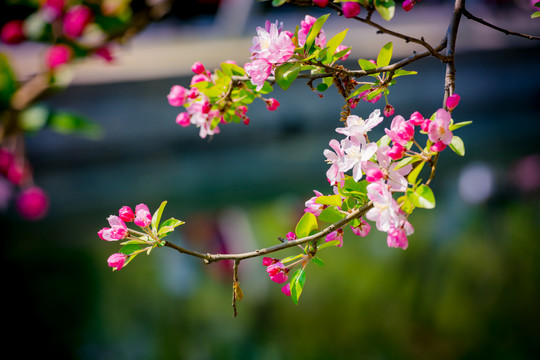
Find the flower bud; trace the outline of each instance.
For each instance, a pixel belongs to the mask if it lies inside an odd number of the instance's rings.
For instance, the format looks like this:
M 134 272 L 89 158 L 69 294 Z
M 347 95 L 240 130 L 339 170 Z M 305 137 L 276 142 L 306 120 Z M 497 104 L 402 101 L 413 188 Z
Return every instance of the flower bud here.
M 395 143 L 390 150 L 388 150 L 387 154 L 390 158 L 394 160 L 398 160 L 402 158 L 404 156 L 405 152 L 405 147 L 402 146 L 402 145 Z
M 62 44 L 58 44 L 51 47 L 46 51 L 45 58 L 46 65 L 49 69 L 53 70 L 66 63 L 71 59 L 72 55 L 72 51 L 70 47 L 66 45 Z
M 128 206 L 123 206 L 119 211 L 119 218 L 126 222 L 131 222 L 135 219 L 135 215 L 132 209 Z
M 351 18 L 356 16 L 360 13 L 361 9 L 361 7 L 359 3 L 355 2 L 344 2 L 343 4 L 342 2 L 342 7 L 343 15 L 347 18 Z
M 176 118 L 176 123 L 181 126 L 184 127 L 186 127 L 190 125 L 191 118 L 189 114 L 186 112 L 180 112 Z
M 384 174 L 380 168 L 372 168 L 365 171 L 366 177 L 366 181 L 371 182 L 375 182 L 381 180 L 383 177 L 384 179 Z
M 26 39 L 23 29 L 23 20 L 11 20 L 4 25 L 1 30 L 0 35 L 0 39 L 6 44 L 10 45 L 14 45 L 18 44 L 22 42 Z
M 435 152 L 439 152 L 443 151 L 446 147 L 447 145 L 442 142 L 444 141 L 438 141 L 430 147 L 430 150 Z
M 297 238 L 296 234 L 293 232 L 288 232 L 286 236 L 287 241 L 289 241 L 296 240 Z
M 263 265 L 268 267 L 269 266 L 278 262 L 279 262 L 279 259 L 272 258 L 268 257 L 263 257 Z
M 204 66 L 201 62 L 196 62 L 192 65 L 191 70 L 196 74 L 203 74 L 206 70 Z
M 25 218 L 33 221 L 38 220 L 44 217 L 47 212 L 49 204 L 48 198 L 44 191 L 40 188 L 35 186 L 26 189 L 21 192 L 16 201 L 16 206 L 19 213 Z
M 402 8 L 407 12 L 411 10 L 414 6 L 415 3 L 414 0 L 405 0 L 402 4 Z
M 267 109 L 270 111 L 275 111 L 280 105 L 280 104 L 276 99 L 272 98 L 271 98 L 266 102 L 267 104 Z
M 415 111 L 411 116 L 409 120 L 411 124 L 415 125 L 416 126 L 421 126 L 424 121 L 424 116 L 423 118 L 422 114 L 417 111 Z
M 452 94 L 454 95 L 449 96 L 446 101 L 446 106 L 449 111 L 453 110 L 459 103 L 460 99 L 460 96 L 456 94 Z
M 187 99 L 188 93 L 187 89 L 182 86 L 178 85 L 174 85 L 173 87 L 172 85 L 170 92 L 167 96 L 168 101 L 171 106 L 183 106 Z
M 134 222 L 137 226 L 144 227 L 145 227 L 151 224 L 152 216 L 148 208 L 145 204 L 140 204 L 135 207 L 135 212 L 136 218 L 135 216 Z
M 383 112 L 386 117 L 392 116 L 394 114 L 394 110 L 395 111 L 393 106 L 389 104 L 388 103 L 385 107 Z
M 108 262 L 108 266 L 113 268 L 113 271 L 122 269 L 125 264 L 127 260 L 127 255 L 119 253 L 115 253 L 110 256 L 107 261 Z
M 80 36 L 83 32 L 86 26 L 91 22 L 93 18 L 93 14 L 91 10 L 87 7 L 82 5 L 75 5 L 69 9 L 66 13 L 64 17 L 63 28 L 64 34 L 68 37 L 72 38 L 76 38 Z
M 286 295 L 287 296 L 291 296 L 291 294 L 290 283 L 287 283 L 286 285 L 281 288 L 282 293 Z
M 318 6 L 322 8 L 326 7 L 329 1 L 330 0 L 313 0 L 313 3 Z

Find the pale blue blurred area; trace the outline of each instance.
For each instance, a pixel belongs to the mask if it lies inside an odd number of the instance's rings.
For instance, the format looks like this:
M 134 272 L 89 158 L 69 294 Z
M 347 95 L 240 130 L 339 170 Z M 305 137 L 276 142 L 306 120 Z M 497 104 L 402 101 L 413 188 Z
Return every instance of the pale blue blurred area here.
M 478 39 L 475 27 L 463 19 L 463 49 L 458 46 L 456 91 L 462 100 L 453 114 L 456 121 L 473 121 L 472 125 L 455 131 L 467 145 L 464 159 L 445 149 L 433 185 L 438 204 L 434 210 L 417 210 L 410 219 L 416 230 L 406 251 L 386 248 L 385 236 L 374 230 L 366 240 L 347 231 L 344 248 L 320 251 L 325 267 L 309 264 L 306 285 L 298 306 L 281 294 L 280 287 L 269 280 L 259 258 L 241 262 L 239 279 L 246 298 L 238 303 L 239 317 L 232 318 L 231 263 L 206 264 L 168 249 L 156 249 L 150 256 L 140 255 L 122 271 L 110 272 L 105 259 L 118 250 L 117 244 L 102 242 L 96 232 L 107 224 L 106 217 L 125 205 L 145 203 L 155 210 L 164 199 L 168 201 L 164 216 L 187 221 L 169 240 L 200 252 L 241 252 L 272 245 L 294 227 L 314 189 L 329 193 L 323 151 L 335 134 L 343 101 L 333 87 L 321 99 L 299 80 L 286 92 L 276 88 L 272 94 L 282 105 L 272 113 L 258 102 L 249 108 L 250 124 L 227 124 L 211 141 L 199 139 L 196 128 L 181 128 L 174 122 L 178 109 L 169 106 L 165 97 L 173 84 L 189 85 L 190 74 L 183 69 L 173 76 L 114 82 L 80 83 L 49 98 L 47 105 L 84 114 L 104 127 L 104 136 L 100 141 L 64 136 L 46 131 L 28 139 L 28 150 L 38 183 L 50 194 L 51 210 L 45 221 L 24 223 L 10 210 L 1 220 L 8 241 L 3 241 L 11 332 L 26 343 L 47 343 L 45 348 L 20 350 L 69 359 L 532 359 L 539 353 L 540 240 L 539 196 L 540 178 L 539 119 L 540 47 L 528 40 L 495 35 Z M 408 67 L 419 75 L 397 79 L 388 101 L 405 117 L 417 110 L 428 116 L 443 104 L 444 65 L 427 58 Z M 273 10 L 256 3 L 244 24 L 223 28 L 223 41 L 246 37 L 246 52 L 255 28 L 267 19 L 281 18 L 292 27 L 303 17 L 303 8 Z M 162 42 L 164 33 L 201 30 L 213 28 L 212 16 L 177 24 L 167 20 L 142 35 Z M 361 103 L 352 113 L 365 117 L 374 109 L 385 105 Z M 423 14 L 440 9 L 432 4 Z M 355 67 L 354 56 L 344 66 Z M 384 45 L 383 38 L 369 49 Z M 504 23 L 500 12 L 494 17 Z M 396 19 L 399 26 L 407 20 Z

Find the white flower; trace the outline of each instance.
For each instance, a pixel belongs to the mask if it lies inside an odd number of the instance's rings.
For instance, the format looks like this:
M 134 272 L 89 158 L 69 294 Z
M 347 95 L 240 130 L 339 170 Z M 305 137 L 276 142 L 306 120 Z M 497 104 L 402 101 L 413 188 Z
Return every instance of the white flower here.
M 363 119 L 355 115 L 348 115 L 346 123 L 348 127 L 340 128 L 336 128 L 336 132 L 347 136 L 354 137 L 364 137 L 367 133 L 381 122 L 384 118 L 380 116 L 380 111 L 381 110 L 377 109 L 372 112 L 367 120 L 363 120 Z

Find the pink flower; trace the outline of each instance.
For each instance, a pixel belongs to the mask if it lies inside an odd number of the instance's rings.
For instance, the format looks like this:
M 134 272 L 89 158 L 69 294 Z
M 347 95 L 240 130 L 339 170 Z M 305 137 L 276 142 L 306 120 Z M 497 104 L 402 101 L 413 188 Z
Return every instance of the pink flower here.
M 446 106 L 448 110 L 448 111 L 452 111 L 459 103 L 460 100 L 460 96 L 456 94 L 452 94 L 454 95 L 449 96 L 446 101 Z
M 351 18 L 357 16 L 361 11 L 361 7 L 359 3 L 355 2 L 344 2 L 342 3 L 342 7 L 343 15 L 347 18 Z
M 187 95 L 188 98 L 192 100 L 196 99 L 199 95 L 199 91 L 198 88 L 194 87 L 191 87 Z
M 393 142 L 404 146 L 413 139 L 414 133 L 414 125 L 410 121 L 406 121 L 402 116 L 398 115 L 393 119 L 390 129 L 391 130 L 385 129 L 386 134 L 388 135 Z
M 409 120 L 411 124 L 412 124 L 416 126 L 421 126 L 424 122 L 424 118 L 422 114 L 417 111 L 415 111 L 411 116 Z
M 300 28 L 298 31 L 298 42 L 299 46 L 304 46 L 305 42 L 310 31 L 313 25 L 317 19 L 311 16 L 307 15 L 306 14 L 305 19 L 301 21 Z M 315 40 L 315 45 L 320 46 L 318 47 L 324 48 L 326 41 L 325 32 L 321 29 Z
M 281 288 L 282 293 L 286 295 L 287 296 L 291 296 L 291 294 L 290 283 L 287 283 L 286 285 Z
M 95 50 L 94 54 L 100 57 L 105 60 L 105 61 L 110 63 L 111 62 L 115 59 L 114 58 L 112 54 L 109 46 L 105 45 Z
M 278 108 L 280 104 L 276 99 L 272 98 L 270 98 L 270 99 L 266 101 L 268 111 L 274 111 Z
M 48 210 L 49 205 L 49 201 L 47 196 L 45 192 L 38 187 L 34 186 L 26 189 L 21 192 L 18 197 L 16 201 L 16 207 L 21 216 L 29 220 L 35 221 L 43 218 L 46 214 Z
M 169 94 L 167 96 L 168 101 L 171 106 L 180 106 L 184 105 L 187 99 L 188 94 L 188 90 L 182 86 L 178 85 L 174 85 L 171 89 Z
M 288 277 L 287 271 L 288 273 L 288 271 L 284 265 L 280 262 L 277 262 L 267 267 L 267 272 L 271 280 L 277 283 L 281 284 L 287 281 Z
M 45 14 L 44 14 L 46 19 L 50 22 L 54 20 L 59 17 L 62 13 L 65 5 L 65 0 L 45 0 L 45 1 L 42 6 L 42 8 Z
M 93 14 L 91 10 L 87 7 L 82 5 L 75 5 L 68 10 L 64 16 L 63 29 L 65 35 L 72 38 L 76 38 L 80 36 L 83 32 L 86 26 L 91 22 L 93 18 Z
M 393 106 L 389 104 L 387 104 L 384 109 L 383 114 L 384 112 L 384 116 L 388 117 L 393 115 L 395 110 Z
M 204 66 L 201 62 L 195 62 L 192 66 L 191 70 L 196 74 L 203 74 L 206 70 Z
M 135 217 L 134 222 L 137 226 L 144 227 L 145 227 L 151 224 L 152 216 L 147 206 L 147 205 L 141 203 L 141 204 L 137 205 L 135 209 Z
M 66 45 L 62 44 L 54 45 L 47 50 L 45 56 L 45 61 L 48 68 L 52 70 L 57 68 L 62 65 L 69 62 L 72 56 L 72 51 L 70 47 Z
M 376 222 L 377 230 L 386 232 L 390 229 L 392 225 L 399 223 L 400 219 L 399 215 L 400 209 L 398 203 L 392 196 L 392 194 L 389 190 L 388 186 L 382 182 L 377 182 L 367 185 L 367 196 L 372 201 L 374 206 L 366 214 L 366 218 Z
M 312 197 L 307 201 L 305 203 L 305 207 L 304 212 L 308 212 L 311 213 L 316 216 L 319 216 L 325 207 L 324 205 L 316 203 L 316 201 L 319 196 L 323 196 L 323 194 L 316 190 L 313 190 L 316 196 Z
M 430 150 L 436 152 L 440 152 L 444 150 L 447 146 L 444 142 L 440 141 L 438 141 L 430 147 Z
M 211 82 L 211 79 L 205 74 L 197 74 L 193 76 L 190 83 L 190 86 L 192 86 L 197 83 L 205 81 L 207 82 Z
M 179 113 L 176 119 L 176 123 L 181 126 L 184 127 L 186 127 L 190 125 L 190 118 L 191 120 L 189 113 L 185 112 L 180 112 L 182 113 Z
M 382 96 L 383 95 L 382 92 L 375 96 L 373 99 L 369 100 L 367 98 L 368 95 L 372 92 L 376 90 L 375 88 L 371 88 L 359 94 L 358 98 L 370 103 L 376 103 Z
M 280 261 L 279 260 L 279 259 L 272 258 L 268 257 L 263 257 L 262 265 L 267 266 L 267 267 Z
M 110 215 L 107 219 L 111 228 L 104 228 L 98 231 L 98 235 L 102 240 L 109 241 L 115 241 L 125 239 L 128 235 L 128 230 L 126 225 L 123 220 L 119 217 L 114 215 Z
M 318 6 L 322 8 L 326 7 L 329 1 L 330 0 L 313 0 L 313 3 Z
M 388 230 L 387 234 L 387 243 L 388 247 L 398 247 L 403 249 L 407 249 L 408 245 L 408 241 L 407 236 L 413 234 L 414 230 L 411 224 L 406 220 L 402 220 L 402 224 L 398 227 L 392 227 Z
M 378 167 L 372 167 L 365 170 L 366 177 L 366 181 L 371 182 L 375 182 L 380 180 L 384 178 L 384 174 L 382 170 Z M 376 164 L 372 163 L 370 163 L 374 165 Z
M 411 10 L 414 6 L 415 4 L 414 0 L 405 0 L 402 4 L 402 8 L 407 12 Z
M 331 150 L 325 149 L 323 152 L 326 158 L 326 161 L 331 164 L 330 168 L 328 169 L 326 174 L 327 178 L 331 185 L 334 185 L 338 183 L 342 183 L 344 178 L 344 173 L 340 169 L 339 162 L 341 162 L 344 156 L 344 153 L 341 147 L 341 144 L 337 140 L 333 139 L 329 142 L 330 147 L 335 151 L 333 153 Z
M 367 161 L 376 153 L 378 148 L 376 143 L 371 142 L 367 144 L 365 137 L 352 137 L 342 141 L 342 148 L 344 152 L 344 156 L 340 159 L 339 166 L 339 171 L 346 172 L 352 168 L 352 177 L 357 183 L 362 178 L 363 174 L 361 166 L 363 162 Z
M 119 218 L 126 222 L 131 222 L 135 219 L 135 215 L 132 209 L 128 206 L 123 206 L 119 211 Z
M 339 45 L 336 49 L 336 53 L 338 53 L 348 48 L 347 46 L 343 45 Z M 339 59 L 342 60 L 344 60 L 343 61 L 347 59 L 351 53 L 351 49 L 349 49 L 349 51 Z
M 115 253 L 110 256 L 107 261 L 108 262 L 108 266 L 113 268 L 113 271 L 122 269 L 125 264 L 127 260 L 127 255 L 119 253 Z
M 286 236 L 287 241 L 292 241 L 297 239 L 297 237 L 295 233 L 293 232 L 288 232 Z
M 383 121 L 384 118 L 380 116 L 380 111 L 381 110 L 377 109 L 372 112 L 367 120 L 363 120 L 363 119 L 355 115 L 350 115 L 347 117 L 346 124 L 347 126 L 343 128 L 336 128 L 335 131 L 341 134 L 352 137 L 364 137 L 366 134 Z
M 343 229 L 340 228 L 332 232 L 326 236 L 325 241 L 328 242 L 336 240 L 340 242 L 335 246 L 339 247 L 342 247 L 343 245 Z
M 406 149 L 405 147 L 399 144 L 395 143 L 394 143 L 392 147 L 388 150 L 387 154 L 390 158 L 394 160 L 398 160 L 402 158 L 404 156 Z
M 429 124 L 428 132 L 428 136 L 429 140 L 435 144 L 440 141 L 447 146 L 451 142 L 453 135 L 449 128 L 451 117 L 447 111 L 443 109 L 438 109 L 435 115 L 435 119 Z
M 411 163 L 396 170 L 398 164 L 392 161 L 392 160 L 388 154 L 390 147 L 386 145 L 379 147 L 376 154 L 377 163 L 370 161 L 366 161 L 362 163 L 362 167 L 365 172 L 373 175 L 378 174 L 377 170 L 381 171 L 383 175 L 382 179 L 386 180 L 390 190 L 399 191 L 405 191 L 408 183 L 404 176 L 410 172 L 412 168 Z M 374 175 L 372 182 L 376 182 Z
M 360 224 L 356 226 L 351 226 L 351 229 L 354 234 L 362 237 L 366 237 L 369 233 L 371 229 L 371 225 L 368 223 L 362 218 L 360 220 Z
M 272 24 L 267 21 L 265 29 L 258 27 L 257 30 L 257 35 L 253 39 L 253 46 L 249 49 L 254 56 L 254 59 L 263 59 L 272 64 L 276 64 L 285 62 L 291 58 L 294 52 L 295 47 L 290 37 L 279 30 L 277 22 Z
M 246 63 L 244 66 L 245 71 L 250 78 L 251 83 L 256 86 L 256 91 L 260 91 L 269 75 L 270 75 L 272 69 L 272 65 L 268 61 L 264 59 L 255 59 L 250 63 Z
M 26 37 L 23 30 L 23 26 L 24 22 L 21 20 L 11 20 L 2 27 L 0 35 L 0 39 L 6 44 L 11 45 L 15 45 L 20 43 L 24 41 Z

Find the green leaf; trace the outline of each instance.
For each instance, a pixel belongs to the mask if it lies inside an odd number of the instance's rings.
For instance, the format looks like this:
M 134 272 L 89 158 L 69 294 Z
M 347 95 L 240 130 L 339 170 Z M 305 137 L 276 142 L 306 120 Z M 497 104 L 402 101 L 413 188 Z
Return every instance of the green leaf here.
M 393 77 L 394 78 L 401 76 L 414 75 L 418 74 L 417 73 L 416 71 L 408 71 L 403 69 L 399 69 L 395 71 Z
M 306 277 L 304 269 L 302 268 L 303 269 L 298 269 L 293 276 L 290 283 L 291 294 L 291 298 L 293 302 L 297 305 L 304 286 Z
M 418 157 L 410 156 L 404 158 L 397 163 L 396 167 L 394 167 L 394 170 L 397 170 L 407 165 L 422 160 Z
M 316 249 L 321 250 L 325 248 L 336 246 L 340 244 L 341 242 L 338 240 L 333 240 L 331 241 L 325 242 L 320 245 L 320 246 Z
M 141 250 L 141 246 L 140 246 L 136 244 L 126 244 L 128 245 L 124 245 L 119 251 L 121 253 L 127 255 L 131 255 Z
M 235 64 L 229 63 L 223 63 L 222 62 L 221 67 L 224 73 L 230 77 L 233 76 L 244 76 L 245 74 L 245 70 L 241 67 Z
M 416 190 L 412 191 L 407 190 L 407 196 L 414 206 L 421 208 L 431 209 L 435 207 L 435 198 L 433 193 L 431 189 L 426 185 L 422 184 Z
M 394 15 L 395 11 L 395 5 L 394 1 L 390 0 L 375 0 L 375 7 L 377 11 L 383 19 L 388 21 L 392 19 Z
M 158 232 L 158 236 L 162 237 L 166 236 L 171 232 L 173 232 L 176 227 L 181 225 L 185 223 L 184 222 L 176 219 L 174 218 L 170 218 L 162 223 L 160 227 Z
M 384 67 L 389 65 L 390 63 L 393 51 L 393 46 L 392 42 L 389 42 L 382 47 L 378 55 L 377 60 L 377 67 Z
M 314 214 L 307 212 L 302 217 L 297 224 L 295 232 L 298 238 L 303 238 L 308 236 L 312 233 L 318 230 L 318 226 L 317 219 Z
M 410 214 L 412 213 L 415 207 L 409 198 L 408 194 L 398 197 L 397 201 L 400 205 L 400 207 L 405 213 Z M 412 189 L 407 189 L 407 193 L 411 192 L 412 194 Z
M 377 66 L 378 65 L 374 64 L 368 60 L 362 59 L 358 59 L 358 63 L 362 70 L 366 71 L 371 70 L 373 70 L 377 68 Z
M 11 102 L 11 98 L 15 92 L 16 88 L 16 78 L 12 69 L 9 63 L 8 57 L 0 52 L 0 111 L 9 107 Z
M 534 13 L 531 15 L 531 18 L 534 18 L 532 19 L 540 17 L 540 11 L 538 11 Z
M 462 127 L 472 124 L 472 121 L 466 121 L 464 122 L 456 123 L 449 126 L 449 130 L 452 131 L 453 131 Z
M 313 25 L 307 37 L 305 42 L 304 47 L 307 51 L 309 51 L 313 45 L 317 36 L 322 28 L 322 27 L 328 18 L 330 14 L 326 14 L 317 19 Z
M 318 91 L 323 92 L 327 90 L 329 86 L 325 83 L 321 83 L 319 84 L 318 84 L 316 88 L 317 88 Z
M 93 139 L 99 139 L 102 135 L 102 130 L 99 125 L 80 115 L 67 112 L 50 112 L 47 121 L 48 127 L 57 132 L 63 134 L 77 134 Z
M 317 257 L 313 257 L 312 259 L 311 257 L 311 262 L 312 262 L 321 267 L 324 267 L 325 264 L 323 260 Z
M 377 96 L 382 92 L 384 91 L 384 88 L 380 87 L 375 90 L 369 93 L 366 97 L 367 100 L 371 100 Z
M 300 71 L 301 65 L 297 61 L 292 63 L 286 63 L 277 67 L 275 70 L 275 78 L 277 83 L 283 90 L 287 90 L 288 88 L 296 78 Z
M 160 205 L 159 207 L 154 213 L 152 217 L 151 224 L 152 228 L 157 230 L 158 229 L 162 214 L 165 207 L 167 203 L 167 201 L 163 201 Z
M 460 156 L 464 156 L 465 154 L 465 148 L 464 143 L 460 137 L 454 135 L 452 138 L 451 142 L 449 145 L 452 150 L 458 155 Z
M 321 196 L 317 197 L 315 202 L 319 204 L 332 206 L 333 205 L 340 207 L 341 205 L 341 196 L 339 195 L 330 195 L 328 196 Z
M 318 218 L 321 221 L 329 223 L 334 223 L 341 220 L 346 217 L 346 214 L 338 210 L 335 206 L 324 208 Z
M 282 5 L 287 1 L 285 0 L 272 0 L 272 6 L 277 7 L 281 6 Z
M 407 178 L 410 184 L 415 185 L 417 180 L 417 178 L 424 166 L 425 162 L 423 161 L 415 167 L 409 174 Z
M 336 52 L 337 48 L 341 44 L 345 37 L 349 29 L 345 29 L 331 38 L 331 39 L 327 41 L 326 45 L 328 49 L 327 50 L 327 62 L 331 62 L 333 59 Z
M 371 88 L 373 84 L 365 84 L 355 90 L 347 99 L 347 100 L 357 96 L 361 93 L 370 89 L 372 89 Z
M 280 261 L 284 264 L 292 261 L 299 259 L 304 256 L 303 254 L 299 254 L 297 255 L 293 255 L 285 258 Z

